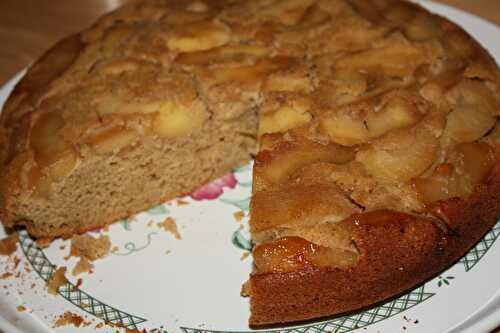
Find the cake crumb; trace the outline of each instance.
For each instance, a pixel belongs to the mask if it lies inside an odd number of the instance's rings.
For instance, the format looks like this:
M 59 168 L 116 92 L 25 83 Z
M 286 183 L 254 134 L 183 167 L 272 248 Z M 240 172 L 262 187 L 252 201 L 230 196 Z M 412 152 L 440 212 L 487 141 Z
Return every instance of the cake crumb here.
M 170 232 L 177 240 L 181 240 L 182 238 L 178 230 L 177 225 L 174 218 L 170 217 L 168 217 L 162 222 L 157 224 L 158 227 L 162 227 L 165 231 Z
M 0 255 L 8 256 L 15 252 L 17 248 L 17 243 L 19 239 L 18 234 L 14 234 L 10 236 L 0 240 Z
M 13 276 L 13 274 L 9 272 L 5 272 L 7 273 L 2 273 L 4 274 L 0 275 L 0 279 L 8 279 Z
M 181 199 L 177 199 L 176 202 L 177 206 L 182 206 L 187 205 L 190 203 L 186 201 Z
M 17 269 L 19 265 L 21 260 L 20 259 L 19 257 L 15 256 L 14 259 L 14 269 Z
M 59 317 L 54 324 L 53 328 L 70 325 L 71 324 L 76 327 L 80 327 L 84 321 L 84 319 L 80 316 L 69 311 L 66 311 L 65 313 L 60 316 Z
M 240 258 L 240 261 L 244 261 L 245 259 L 249 257 L 250 253 L 251 252 L 244 252 Z
M 245 214 L 243 211 L 237 211 L 239 212 L 235 212 L 233 215 L 236 221 L 239 222 L 244 218 Z
M 76 264 L 72 271 L 72 275 L 75 276 L 79 275 L 79 274 L 91 272 L 94 267 L 92 263 L 85 257 L 82 257 Z
M 76 285 L 74 287 L 75 291 L 76 290 L 83 284 L 83 280 L 80 278 L 78 278 Z
M 46 284 L 48 291 L 50 294 L 57 295 L 59 288 L 67 283 L 68 283 L 68 281 L 65 276 L 66 271 L 66 267 L 59 267 L 52 275 L 49 279 Z
M 23 312 L 27 310 L 25 306 L 21 305 L 18 305 L 16 308 L 18 312 Z
M 241 288 L 240 295 L 243 297 L 249 297 L 250 295 L 250 281 L 248 280 L 243 284 Z
M 104 257 L 109 253 L 111 246 L 109 236 L 100 236 L 99 238 L 95 238 L 89 235 L 76 235 L 71 238 L 71 244 L 70 255 L 73 256 L 85 257 L 87 259 L 91 261 Z
M 36 241 L 37 246 L 39 246 L 41 248 L 48 248 L 51 243 L 53 239 L 48 237 L 40 237 L 42 238 L 37 238 Z

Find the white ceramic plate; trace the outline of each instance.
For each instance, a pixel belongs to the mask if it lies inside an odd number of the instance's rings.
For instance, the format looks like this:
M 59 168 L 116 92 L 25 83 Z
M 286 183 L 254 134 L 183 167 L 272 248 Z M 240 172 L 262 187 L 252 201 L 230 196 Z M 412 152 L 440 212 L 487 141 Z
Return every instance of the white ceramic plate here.
M 247 322 L 249 315 L 248 299 L 239 296 L 240 286 L 247 278 L 251 268 L 251 258 L 241 259 L 248 254 L 247 216 L 239 222 L 233 214 L 243 211 L 248 213 L 251 179 L 250 167 L 244 167 L 212 184 L 197 200 L 191 197 L 182 198 L 187 204 L 172 201 L 151 209 L 128 220 L 123 220 L 98 233 L 110 235 L 114 252 L 104 259 L 96 262 L 93 273 L 81 275 L 83 284 L 76 289 L 77 279 L 67 273 L 71 283 L 61 288 L 58 296 L 49 295 L 45 288 L 45 282 L 56 266 L 67 266 L 69 273 L 75 264 L 75 258 L 65 259 L 69 252 L 69 243 L 59 240 L 43 251 L 38 246 L 23 232 L 17 252 L 9 258 L 0 257 L 0 276 L 6 272 L 13 272 L 14 276 L 0 279 L 0 332 L 113 332 L 117 329 L 102 325 L 102 319 L 132 329 L 145 329 L 150 332 L 208 333 L 213 332 L 250 331 Z M 350 315 L 300 326 L 268 330 L 286 333 L 361 332 L 425 332 L 429 333 L 456 332 L 487 332 L 500 324 L 500 241 L 495 242 L 500 234 L 500 222 L 494 227 L 474 249 L 446 272 L 403 296 L 371 309 Z M 499 28 L 478 18 L 452 8 L 424 1 L 422 5 L 457 22 L 483 43 L 496 58 L 500 59 Z M 81 316 L 85 322 L 77 329 L 72 325 L 53 328 L 55 321 L 66 311 Z M 169 216 L 176 220 L 182 240 L 178 240 L 158 225 Z M 20 74 L 0 90 L 0 104 L 4 101 Z M 210 194 L 218 198 L 200 200 Z

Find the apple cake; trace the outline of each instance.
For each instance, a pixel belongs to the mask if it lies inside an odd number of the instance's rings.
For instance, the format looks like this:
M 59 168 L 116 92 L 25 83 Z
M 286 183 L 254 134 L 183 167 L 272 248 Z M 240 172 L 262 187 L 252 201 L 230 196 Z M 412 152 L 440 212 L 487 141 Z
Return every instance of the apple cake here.
M 255 157 L 250 215 L 254 268 L 244 291 L 250 296 L 251 312 L 250 324 L 256 326 L 305 320 L 356 310 L 401 293 L 448 267 L 478 241 L 500 217 L 500 130 L 496 120 L 500 112 L 500 71 L 490 55 L 460 27 L 411 3 L 397 0 L 272 0 L 168 1 L 150 0 L 130 4 L 98 20 L 94 26 L 57 44 L 32 66 L 7 101 L 0 119 L 1 213 L 5 226 L 24 225 L 32 236 L 45 238 L 64 237 L 96 228 L 183 193 Z

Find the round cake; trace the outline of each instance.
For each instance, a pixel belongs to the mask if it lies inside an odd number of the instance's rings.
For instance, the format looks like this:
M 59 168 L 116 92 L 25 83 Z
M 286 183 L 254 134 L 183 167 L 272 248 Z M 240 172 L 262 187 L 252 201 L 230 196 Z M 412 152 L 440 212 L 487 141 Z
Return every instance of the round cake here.
M 396 0 L 275 0 L 168 1 L 150 0 L 135 2 L 99 19 L 91 28 L 58 43 L 30 68 L 8 99 L 0 118 L 0 212 L 5 227 L 25 226 L 33 237 L 49 239 L 68 236 L 98 228 L 158 203 L 182 195 L 255 157 L 250 215 L 254 268 L 242 292 L 251 297 L 251 326 L 301 321 L 352 311 L 383 301 L 415 286 L 450 266 L 482 237 L 500 216 L 500 131 L 497 118 L 500 114 L 500 70 L 487 52 L 460 27 L 412 3 Z

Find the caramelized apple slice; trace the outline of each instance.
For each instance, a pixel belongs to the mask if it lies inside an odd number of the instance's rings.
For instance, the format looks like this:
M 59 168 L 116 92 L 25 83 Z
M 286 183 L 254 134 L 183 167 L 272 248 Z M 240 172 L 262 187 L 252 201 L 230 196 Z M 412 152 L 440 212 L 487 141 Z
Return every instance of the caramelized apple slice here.
M 418 178 L 413 181 L 416 189 L 421 196 L 423 201 L 428 204 L 436 201 L 456 197 L 466 197 L 472 193 L 476 186 L 482 182 L 488 175 L 494 164 L 494 160 L 491 148 L 485 143 L 460 143 L 454 147 L 447 162 L 440 165 L 436 168 L 430 177 L 424 178 Z
M 31 131 L 30 142 L 35 154 L 35 159 L 41 167 L 48 165 L 57 160 L 60 155 L 69 148 L 67 143 L 59 136 L 59 131 L 64 127 L 65 123 L 60 113 L 58 112 L 45 112 L 38 117 Z
M 205 109 L 202 103 L 196 100 L 190 107 L 187 107 L 170 102 L 164 102 L 159 109 L 158 113 L 154 120 L 153 129 L 159 136 L 170 138 L 183 135 L 187 135 L 197 129 L 201 128 L 207 116 Z
M 175 58 L 174 62 L 184 65 L 206 65 L 228 61 L 244 56 L 249 56 L 257 58 L 262 58 L 269 54 L 270 50 L 266 47 L 257 45 L 237 44 L 230 44 L 204 51 L 191 52 L 187 53 L 181 53 Z
M 416 41 L 424 41 L 435 38 L 439 37 L 442 33 L 438 19 L 426 13 L 420 13 L 413 17 L 413 18 L 408 24 L 404 26 L 404 32 L 407 37 L 411 40 Z
M 491 170 L 494 164 L 494 159 L 491 148 L 485 143 L 461 143 L 456 146 L 450 155 L 449 160 L 455 167 L 455 171 L 458 184 L 457 193 L 458 196 L 465 196 L 469 194 L 474 190 L 475 186 L 484 180 Z
M 286 68 L 293 61 L 292 58 L 279 56 L 269 59 L 264 59 L 259 61 L 253 65 L 237 67 L 226 67 L 214 69 L 212 72 L 216 81 L 219 83 L 226 82 L 253 83 L 260 82 L 271 73 L 282 68 Z
M 348 217 L 352 214 L 361 210 L 344 196 L 336 185 L 318 184 L 311 185 L 295 184 L 290 184 L 276 189 L 263 191 L 258 191 L 252 196 L 251 207 L 252 213 L 250 221 L 250 225 L 254 241 L 258 243 L 267 240 L 268 237 L 291 229 L 296 230 L 302 228 L 310 229 L 315 225 L 327 222 L 332 223 L 338 222 Z M 315 238 L 316 242 L 321 240 Z
M 472 142 L 477 140 L 486 134 L 496 123 L 496 119 L 488 109 L 480 106 L 481 105 L 465 104 L 455 106 L 452 112 L 448 116 L 447 124 L 443 135 L 447 139 L 451 139 L 457 142 Z
M 270 243 L 265 243 L 256 247 L 253 253 L 254 263 L 257 273 L 280 272 L 290 272 L 313 266 L 320 267 L 348 267 L 356 263 L 358 255 L 352 252 L 341 249 L 324 247 L 310 242 L 300 237 L 285 237 Z
M 259 124 L 259 136 L 268 133 L 285 132 L 290 129 L 291 129 L 307 124 L 312 118 L 311 114 L 305 110 L 301 108 L 295 107 L 284 106 L 271 113 L 267 113 L 261 116 Z
M 446 95 L 447 101 L 451 104 L 453 111 L 449 114 L 446 128 L 444 134 L 445 144 L 449 141 L 460 142 L 472 142 L 484 136 L 494 125 L 496 121 L 496 115 L 500 109 L 500 104 L 490 90 L 481 82 L 467 79 L 461 81 L 450 90 Z
M 130 24 L 121 23 L 123 24 L 118 24 L 114 25 L 105 32 L 103 40 L 101 46 L 101 51 L 104 57 L 110 56 L 121 46 L 123 41 L 129 38 L 134 32 L 134 26 Z
M 37 193 L 46 196 L 52 184 L 60 181 L 69 175 L 77 165 L 79 157 L 74 148 L 61 137 L 60 131 L 64 126 L 64 121 L 59 112 L 44 112 L 36 120 L 31 132 L 30 139 L 30 144 L 34 153 L 34 158 L 37 165 L 31 168 L 28 175 L 30 188 L 35 187 Z
M 97 102 L 97 111 L 100 116 L 105 116 L 111 114 L 120 114 L 124 115 L 131 114 L 146 114 L 158 112 L 161 107 L 162 103 L 161 101 L 153 102 L 133 102 L 124 100 L 124 99 L 114 95 L 109 95 Z
M 431 177 L 425 178 L 418 178 L 413 181 L 414 186 L 422 201 L 427 204 L 440 200 L 444 200 L 449 198 L 455 196 L 454 190 L 456 186 L 450 184 L 451 177 L 453 173 L 453 165 L 447 163 L 443 163 L 436 168 Z
M 373 176 L 379 180 L 384 182 L 395 183 L 406 182 L 418 176 L 428 169 L 433 163 L 438 156 L 439 143 L 434 133 L 426 128 L 421 128 L 408 131 L 401 130 L 393 133 L 375 142 L 369 147 L 361 151 L 357 154 L 356 160 L 363 164 L 366 170 Z
M 275 146 L 273 150 L 261 151 L 256 158 L 255 175 L 255 180 L 256 186 L 266 186 L 263 184 L 276 184 L 285 180 L 297 170 L 306 165 L 317 162 L 328 162 L 341 164 L 346 163 L 354 159 L 355 153 L 352 149 L 333 144 L 322 144 L 310 141 L 304 140 L 300 142 L 283 142 Z
M 277 21 L 282 24 L 287 25 L 295 25 L 300 22 L 300 21 L 307 11 L 308 8 L 314 4 L 317 0 L 292 0 L 290 1 L 278 1 L 271 4 L 265 7 L 259 14 L 263 16 L 268 17 Z
M 334 111 L 327 114 L 321 118 L 320 123 L 321 128 L 330 138 L 333 142 L 347 146 L 353 146 L 368 141 L 371 137 L 365 122 L 356 114 L 341 111 L 337 112 Z
M 133 130 L 126 128 L 122 126 L 116 126 L 109 128 L 105 129 L 94 135 L 87 140 L 87 143 L 99 154 L 105 154 L 118 151 L 125 147 L 129 146 L 138 140 L 138 133 Z
M 49 175 L 52 180 L 57 181 L 69 174 L 76 164 L 78 160 L 78 156 L 73 147 L 62 138 L 59 131 L 64 127 L 64 120 L 59 112 L 47 112 L 42 114 L 36 121 L 32 129 L 30 139 L 31 148 L 33 148 L 35 160 L 42 173 Z
M 96 65 L 96 69 L 100 72 L 107 75 L 118 75 L 122 73 L 137 70 L 141 66 L 142 62 L 138 60 L 130 58 L 118 58 L 120 59 L 115 59 L 111 61 Z
M 79 160 L 77 153 L 73 149 L 69 149 L 50 165 L 45 167 L 42 172 L 48 176 L 52 181 L 57 182 L 63 179 L 69 175 L 73 170 L 76 166 Z
M 305 64 L 295 61 L 290 61 L 290 65 L 272 73 L 266 78 L 263 89 L 266 91 L 280 91 L 299 92 L 308 93 L 313 90 L 313 85 L 308 68 Z
M 359 110 L 353 110 L 353 106 L 348 106 L 337 111 L 333 111 L 325 115 L 321 120 L 321 127 L 330 137 L 335 142 L 344 145 L 350 146 L 360 144 L 383 135 L 394 130 L 410 126 L 418 122 L 422 116 L 415 106 L 406 99 L 399 97 L 394 97 L 387 102 L 380 111 L 374 112 L 375 106 L 370 103 L 362 102 L 358 104 Z
M 173 32 L 173 36 L 168 39 L 167 43 L 168 49 L 179 52 L 192 52 L 206 50 L 221 46 L 226 44 L 230 41 L 231 35 L 231 30 L 225 24 L 214 21 L 203 21 L 180 26 Z
M 498 114 L 500 107 L 500 101 L 493 91 L 488 88 L 486 84 L 478 80 L 474 80 L 466 79 L 468 80 L 463 80 L 452 89 L 446 96 L 448 100 L 451 104 L 456 104 L 477 105 L 488 110 L 494 114 Z
M 461 58 L 470 58 L 478 49 L 476 44 L 462 29 L 457 27 L 453 27 L 443 38 L 444 44 L 446 48 L 450 55 L 454 55 Z
M 427 61 L 423 52 L 411 45 L 408 41 L 396 39 L 386 45 L 378 48 L 374 48 L 364 51 L 358 53 L 350 54 L 336 61 L 334 65 L 335 69 L 347 68 L 353 70 L 370 73 L 379 72 L 386 77 L 404 77 L 413 74 L 416 68 Z

